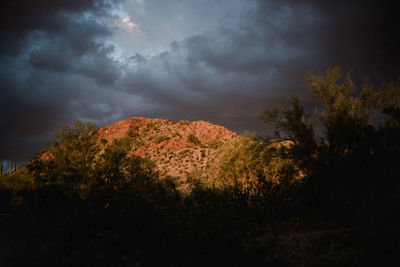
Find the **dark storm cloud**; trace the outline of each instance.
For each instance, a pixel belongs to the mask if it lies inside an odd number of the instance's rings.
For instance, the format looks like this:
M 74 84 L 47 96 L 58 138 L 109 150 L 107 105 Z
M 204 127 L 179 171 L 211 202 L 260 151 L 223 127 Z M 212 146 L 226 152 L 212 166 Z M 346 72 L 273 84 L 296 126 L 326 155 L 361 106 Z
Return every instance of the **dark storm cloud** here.
M 52 34 L 62 34 L 66 32 L 66 28 L 72 26 L 70 23 L 74 17 L 78 19 L 85 13 L 97 14 L 106 12 L 116 1 L 92 0 L 82 0 L 78 1 L 62 0 L 53 1 L 49 0 L 38 0 L 34 1 L 16 0 L 11 1 L 5 1 L 1 4 L 0 15 L 0 54 L 6 54 L 17 55 L 22 49 L 30 44 L 25 42 L 28 35 L 35 31 L 41 31 Z M 81 26 L 77 24 L 74 26 Z
M 1 127 L 0 140 L 0 160 L 7 159 L 26 160 L 48 134 L 62 123 L 77 119 L 100 121 L 108 116 L 112 116 L 112 109 L 102 103 L 105 96 L 104 90 L 118 79 L 120 70 L 115 61 L 111 59 L 110 55 L 114 50 L 113 46 L 104 44 L 101 40 L 111 35 L 111 29 L 100 21 L 98 17 L 107 17 L 110 8 L 114 5 L 116 1 L 87 0 L 79 1 L 18 1 L 3 2 L 0 11 L 0 74 L 1 88 L 0 107 L 1 111 L 0 122 Z
M 398 31 L 396 22 L 397 12 L 390 1 L 349 1 L 285 0 L 259 1 L 255 0 L 197 1 L 172 0 L 165 3 L 166 7 L 162 9 L 156 0 L 144 0 L 140 9 L 131 2 L 132 20 L 140 30 L 124 34 L 123 43 L 109 42 L 119 29 L 103 24 L 101 17 L 112 17 L 109 13 L 112 2 L 104 0 L 64 1 L 9 1 L 0 12 L 0 52 L 1 108 L 0 160 L 15 157 L 26 158 L 21 151 L 33 151 L 37 146 L 36 142 L 62 123 L 78 119 L 102 124 L 132 116 L 164 117 L 174 120 L 187 119 L 191 120 L 202 119 L 227 126 L 239 132 L 247 129 L 264 133 L 266 128 L 257 118 L 263 105 L 275 105 L 286 103 L 289 92 L 305 93 L 304 79 L 309 71 L 323 71 L 330 65 L 353 67 L 360 77 L 376 73 L 380 78 L 391 78 L 399 74 Z M 171 34 L 182 39 L 175 40 L 161 52 L 145 50 L 148 40 L 164 44 Z M 193 30 L 219 16 L 218 23 L 199 32 Z M 145 49 L 125 54 L 123 48 L 132 47 Z M 115 60 L 113 56 L 119 53 L 126 57 L 125 61 Z M 224 6 L 230 8 L 232 12 L 215 12 Z M 182 35 L 173 31 L 183 25 Z M 196 18 L 194 22 L 187 22 L 191 17 Z M 142 21 L 136 21 L 142 13 Z M 178 18 L 186 19 L 182 24 Z
M 399 73 L 399 60 L 396 18 L 396 10 L 389 2 L 365 1 L 288 1 L 259 1 L 256 8 L 247 12 L 233 25 L 221 23 L 217 29 L 193 36 L 181 42 L 172 44 L 170 50 L 148 60 L 124 79 L 127 90 L 134 94 L 140 94 L 152 101 L 169 106 L 179 114 L 196 114 L 198 118 L 205 116 L 216 122 L 227 116 L 256 116 L 263 104 L 279 104 L 292 91 L 305 92 L 304 79 L 309 71 L 322 71 L 330 65 L 342 65 L 347 68 L 354 67 L 356 72 L 362 77 L 376 73 L 383 78 L 390 78 Z
M 399 72 L 399 53 L 398 48 L 400 43 L 398 36 L 399 31 L 397 25 L 397 12 L 393 1 L 336 1 L 332 2 L 322 1 L 283 1 L 278 8 L 286 7 L 294 13 L 300 13 L 304 10 L 309 10 L 310 14 L 314 14 L 315 20 L 310 27 L 306 27 L 305 35 L 313 41 L 314 48 L 321 53 L 320 59 L 331 64 L 338 64 L 352 66 L 365 72 L 378 72 L 385 74 Z M 286 31 L 281 31 L 281 37 L 289 42 L 295 44 L 298 39 L 292 27 L 292 30 Z M 263 20 L 268 20 L 264 15 L 272 6 L 262 1 L 259 16 Z M 294 23 L 300 22 L 295 19 Z

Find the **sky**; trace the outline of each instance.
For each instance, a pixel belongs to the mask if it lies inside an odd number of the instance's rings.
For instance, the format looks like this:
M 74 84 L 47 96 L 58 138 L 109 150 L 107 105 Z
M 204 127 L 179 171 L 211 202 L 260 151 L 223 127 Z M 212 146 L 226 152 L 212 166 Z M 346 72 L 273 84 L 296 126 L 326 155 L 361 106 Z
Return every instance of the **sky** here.
M 264 134 L 270 129 L 258 117 L 264 107 L 283 105 L 288 102 L 290 93 L 295 92 L 306 97 L 307 89 L 305 78 L 309 72 L 323 72 L 327 67 L 339 65 L 351 69 L 361 78 L 374 75 L 383 80 L 392 80 L 400 74 L 398 29 L 396 23 L 398 12 L 392 1 L 346 0 L 327 1 L 309 0 L 59 0 L 38 0 L 34 1 L 15 0 L 2 2 L 0 10 L 0 161 L 27 162 L 60 125 L 78 120 L 103 126 L 118 120 L 140 116 L 174 120 L 203 120 L 222 125 L 239 133 L 247 130 Z

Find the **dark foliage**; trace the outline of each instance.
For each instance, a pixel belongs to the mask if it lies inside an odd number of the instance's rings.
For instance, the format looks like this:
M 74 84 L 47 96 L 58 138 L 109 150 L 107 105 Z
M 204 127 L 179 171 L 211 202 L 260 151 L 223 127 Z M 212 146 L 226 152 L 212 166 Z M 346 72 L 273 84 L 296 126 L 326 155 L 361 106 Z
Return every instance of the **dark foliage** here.
M 305 206 L 323 216 L 350 224 L 357 228 L 361 237 L 367 244 L 369 256 L 380 255 L 378 261 L 391 261 L 399 246 L 397 226 L 400 222 L 396 215 L 400 210 L 400 182 L 399 178 L 400 168 L 400 121 L 398 115 L 400 108 L 400 85 L 390 83 L 379 86 L 367 80 L 360 86 L 356 86 L 349 74 L 343 75 L 341 68 L 331 68 L 324 75 L 310 74 L 308 81 L 315 103 L 320 107 L 317 116 L 318 124 L 313 125 L 305 118 L 303 109 L 297 97 L 293 99 L 291 108 L 282 109 L 280 117 L 278 110 L 266 110 L 264 114 L 265 118 L 276 123 L 278 136 L 291 139 L 295 144 L 288 156 L 296 162 L 304 174 L 302 195 Z M 393 254 L 391 260 L 376 252 L 383 249 Z M 320 129 L 318 138 L 314 128 Z

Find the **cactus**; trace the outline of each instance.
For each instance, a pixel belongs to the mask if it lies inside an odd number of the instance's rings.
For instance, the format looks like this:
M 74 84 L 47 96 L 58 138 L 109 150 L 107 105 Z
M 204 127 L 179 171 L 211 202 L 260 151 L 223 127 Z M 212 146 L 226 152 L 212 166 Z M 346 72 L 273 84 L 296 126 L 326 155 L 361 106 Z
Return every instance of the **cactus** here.
M 12 172 L 12 163 L 10 160 L 9 165 L 9 173 L 11 176 Z
M 14 173 L 17 169 L 17 165 L 15 160 L 14 163 Z

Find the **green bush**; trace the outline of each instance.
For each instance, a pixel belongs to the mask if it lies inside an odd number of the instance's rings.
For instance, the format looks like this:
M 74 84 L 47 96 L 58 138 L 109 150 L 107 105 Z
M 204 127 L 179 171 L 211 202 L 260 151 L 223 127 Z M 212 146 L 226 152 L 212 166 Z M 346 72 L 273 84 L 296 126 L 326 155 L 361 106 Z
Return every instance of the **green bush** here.
M 19 170 L 11 175 L 4 175 L 0 177 L 0 194 L 6 195 L 8 196 L 6 201 L 10 201 L 7 203 L 2 203 L 2 205 L 6 205 L 10 204 L 14 206 L 20 206 L 25 204 L 24 196 L 27 192 L 31 192 L 37 189 L 35 184 L 34 179 L 30 174 L 23 170 Z
M 48 143 L 48 151 L 39 155 L 27 165 L 28 173 L 33 177 L 34 183 L 37 187 L 43 189 L 52 187 L 56 187 L 68 197 L 86 199 L 97 198 L 101 196 L 106 199 L 115 197 L 118 192 L 133 190 L 138 181 L 141 179 L 152 181 L 157 178 L 157 173 L 153 171 L 154 165 L 148 160 L 135 156 L 127 155 L 133 146 L 138 144 L 137 140 L 129 136 L 114 140 L 110 143 L 106 144 L 104 150 L 100 155 L 101 147 L 97 145 L 97 129 L 91 124 L 84 124 L 80 122 L 76 122 L 72 125 L 66 125 L 60 130 L 56 132 L 54 139 Z
M 210 140 L 207 144 L 208 147 L 210 148 L 217 149 L 223 145 L 223 142 L 217 138 Z
M 41 187 L 46 186 L 59 186 L 64 188 L 64 192 L 69 196 L 76 195 L 82 196 L 91 190 L 92 185 L 98 180 L 95 174 L 95 168 L 100 148 L 97 144 L 98 133 L 96 127 L 92 124 L 85 124 L 78 121 L 73 124 L 65 125 L 59 130 L 57 130 L 52 141 L 47 142 L 48 150 L 29 163 L 27 167 L 31 174 L 34 176 L 36 184 Z
M 191 134 L 190 133 L 187 137 L 188 142 L 189 142 L 195 145 L 201 145 L 201 143 L 195 135 Z
M 161 135 L 162 136 L 157 136 L 155 140 L 156 143 L 158 144 L 164 141 L 169 139 L 169 137 Z
M 323 212 L 335 216 L 341 215 L 345 218 L 357 218 L 357 224 L 364 220 L 365 216 L 377 218 L 372 224 L 385 220 L 394 214 L 396 208 L 387 208 L 400 205 L 400 200 L 395 204 L 389 204 L 389 199 L 395 199 L 396 192 L 400 191 L 400 181 L 392 179 L 400 172 L 400 84 L 385 83 L 380 86 L 367 80 L 359 86 L 352 80 L 349 73 L 344 74 L 341 68 L 329 68 L 325 74 L 309 74 L 308 83 L 315 103 L 319 109 L 314 120 L 308 120 L 304 113 L 304 109 L 298 97 L 293 97 L 291 106 L 280 110 L 266 109 L 263 114 L 264 118 L 275 123 L 278 138 L 291 140 L 294 144 L 287 156 L 300 170 L 304 178 L 305 190 L 303 196 L 309 200 L 307 205 L 319 207 Z
M 180 126 L 186 126 L 190 124 L 191 123 L 187 120 L 182 120 L 176 123 Z

